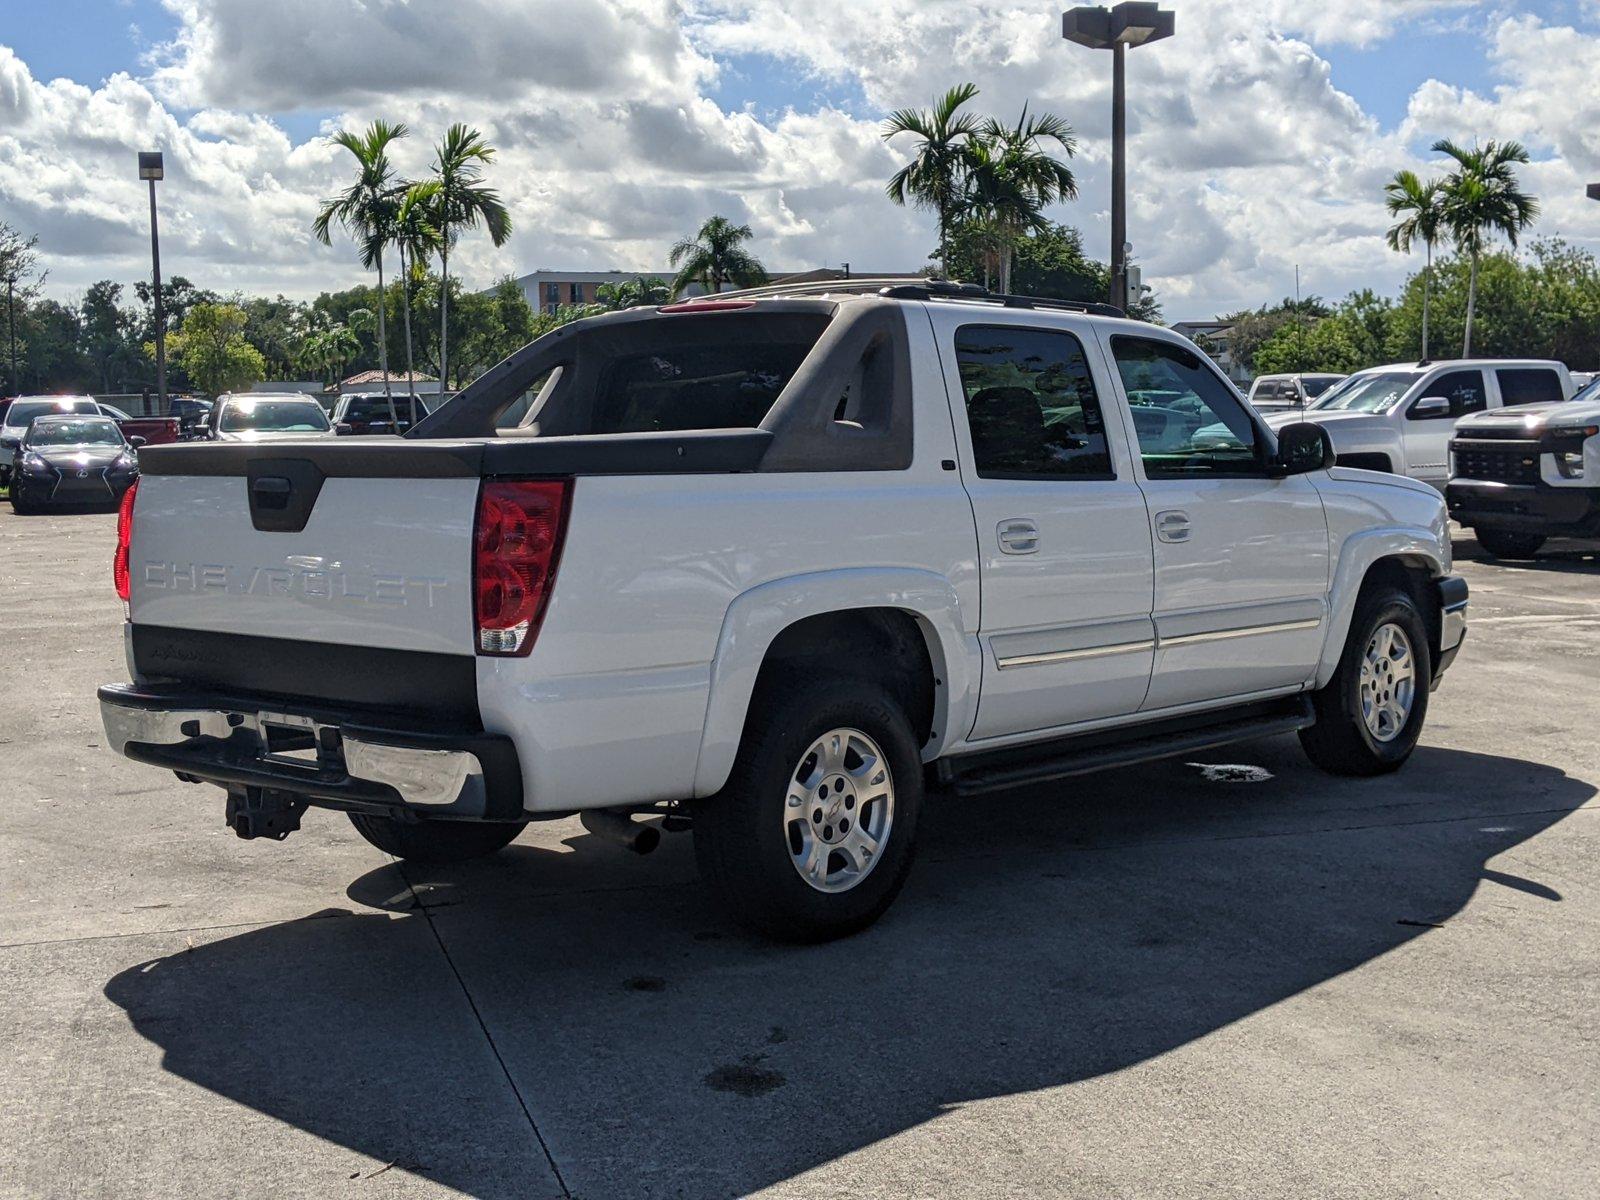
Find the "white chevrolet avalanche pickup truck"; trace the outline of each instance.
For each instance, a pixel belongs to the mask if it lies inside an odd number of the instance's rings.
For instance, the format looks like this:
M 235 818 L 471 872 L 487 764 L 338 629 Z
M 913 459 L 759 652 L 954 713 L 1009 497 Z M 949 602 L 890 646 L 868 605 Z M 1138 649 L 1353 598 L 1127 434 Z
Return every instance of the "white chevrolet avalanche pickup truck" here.
M 1325 428 L 1333 441 L 1338 465 L 1401 474 L 1428 483 L 1443 493 L 1449 476 L 1449 444 L 1458 420 L 1471 414 L 1532 404 L 1560 402 L 1573 395 L 1575 388 L 1565 366 L 1555 361 L 1478 359 L 1392 364 L 1356 372 L 1312 402 L 1304 413 L 1268 415 L 1267 424 L 1275 429 L 1294 421 L 1309 421 Z
M 666 828 L 692 828 L 700 869 L 739 920 L 781 939 L 822 939 L 862 928 L 891 904 L 910 866 L 926 782 L 961 796 L 1296 730 L 1315 765 L 1354 776 L 1397 769 L 1416 745 L 1432 690 L 1464 638 L 1467 586 L 1453 574 L 1443 498 L 1421 483 L 1335 467 L 1325 433 L 1306 424 L 1271 433 L 1203 354 L 1177 335 L 1084 306 L 995 295 L 964 285 L 857 284 L 739 293 L 582 320 L 534 341 L 400 437 L 155 447 L 120 521 L 116 569 L 132 680 L 99 690 L 110 745 L 132 759 L 226 789 L 228 823 L 242 836 L 285 836 L 309 804 L 346 811 L 367 840 L 398 857 L 438 861 L 483 855 L 509 844 L 528 821 L 580 814 L 590 831 L 644 849 Z

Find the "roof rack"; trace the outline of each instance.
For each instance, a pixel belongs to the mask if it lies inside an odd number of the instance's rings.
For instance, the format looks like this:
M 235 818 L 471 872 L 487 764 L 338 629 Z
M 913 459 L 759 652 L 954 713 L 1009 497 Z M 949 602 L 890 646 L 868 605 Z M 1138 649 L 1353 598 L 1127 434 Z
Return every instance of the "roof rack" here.
M 794 297 L 843 292 L 880 295 L 892 299 L 917 300 L 953 300 L 995 304 L 1015 309 L 1049 309 L 1123 318 L 1125 311 L 1107 303 L 1058 299 L 992 292 L 978 284 L 928 279 L 914 284 L 902 277 L 862 278 L 807 281 L 803 283 L 770 285 L 691 298 L 683 303 L 720 300 Z

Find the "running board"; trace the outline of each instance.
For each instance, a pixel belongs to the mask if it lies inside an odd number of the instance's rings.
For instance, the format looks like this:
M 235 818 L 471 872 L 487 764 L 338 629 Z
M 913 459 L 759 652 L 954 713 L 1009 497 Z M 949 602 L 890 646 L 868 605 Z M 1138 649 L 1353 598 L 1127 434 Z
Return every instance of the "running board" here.
M 1309 696 L 1302 696 L 1250 707 L 1248 716 L 1230 709 L 1231 719 L 1219 721 L 1214 713 L 1133 729 L 1083 735 L 1051 743 L 983 753 L 943 760 L 938 765 L 939 780 L 958 796 L 973 796 L 1025 785 L 1057 780 L 1107 769 L 1193 753 L 1233 743 L 1295 732 L 1316 723 Z

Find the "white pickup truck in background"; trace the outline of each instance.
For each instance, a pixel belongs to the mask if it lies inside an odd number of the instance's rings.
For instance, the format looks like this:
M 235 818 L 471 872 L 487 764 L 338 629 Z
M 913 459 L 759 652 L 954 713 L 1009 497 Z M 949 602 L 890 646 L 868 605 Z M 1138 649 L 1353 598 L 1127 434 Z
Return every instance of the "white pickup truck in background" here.
M 241 836 L 286 836 L 308 804 L 345 810 L 374 845 L 410 859 L 462 859 L 506 846 L 527 821 L 581 813 L 589 829 L 646 849 L 662 823 L 691 825 L 702 870 L 739 920 L 776 937 L 817 940 L 862 928 L 890 904 L 910 867 L 926 779 L 960 796 L 1295 730 L 1319 767 L 1360 776 L 1398 768 L 1418 741 L 1430 694 L 1464 637 L 1466 584 L 1454 576 L 1443 500 L 1429 486 L 1334 467 L 1326 435 L 1304 423 L 1270 432 L 1202 353 L 1174 333 L 1083 307 L 952 286 L 856 282 L 728 295 L 583 320 L 539 338 L 402 436 L 176 446 L 152 450 L 120 521 L 117 569 L 132 680 L 99 691 L 109 741 L 121 754 L 226 789 L 228 821 Z
M 1482 548 L 1496 557 L 1525 558 L 1535 555 L 1549 537 L 1600 538 L 1600 382 L 1592 383 L 1570 401 L 1478 414 L 1461 420 L 1451 445 L 1452 477 L 1447 489 L 1449 512 L 1459 523 L 1473 530 Z
M 1575 388 L 1564 364 L 1547 360 L 1474 359 L 1394 364 L 1356 372 L 1312 403 L 1305 412 L 1268 416 L 1268 424 L 1276 428 L 1300 419 L 1322 426 L 1332 438 L 1339 465 L 1405 475 L 1444 490 L 1449 474 L 1449 444 L 1458 420 L 1470 414 L 1532 404 L 1559 402 L 1573 396 Z

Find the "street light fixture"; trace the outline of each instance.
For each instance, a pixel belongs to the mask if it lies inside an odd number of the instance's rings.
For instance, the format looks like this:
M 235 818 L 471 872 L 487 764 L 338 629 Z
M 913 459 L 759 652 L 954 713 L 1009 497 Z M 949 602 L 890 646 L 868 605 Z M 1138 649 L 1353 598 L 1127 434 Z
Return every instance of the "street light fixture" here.
M 1588 198 L 1592 200 L 1600 201 L 1600 183 L 1589 184 L 1586 190 Z
M 163 156 L 161 152 L 138 152 L 139 179 L 148 180 L 152 250 L 153 294 L 157 377 L 158 412 L 165 412 L 167 407 L 164 304 L 161 281 L 155 182 L 164 178 Z
M 1125 50 L 1171 37 L 1175 30 L 1175 14 L 1154 3 L 1126 1 L 1110 9 L 1100 6 L 1077 7 L 1063 14 L 1063 38 L 1092 49 L 1110 49 L 1113 53 L 1112 180 L 1110 298 L 1112 305 L 1124 308 L 1129 304 L 1126 216 L 1126 155 Z

